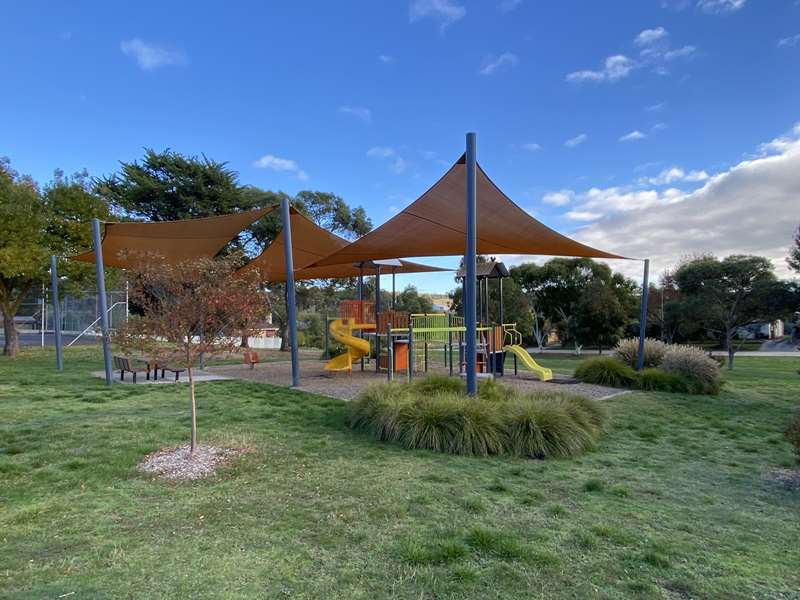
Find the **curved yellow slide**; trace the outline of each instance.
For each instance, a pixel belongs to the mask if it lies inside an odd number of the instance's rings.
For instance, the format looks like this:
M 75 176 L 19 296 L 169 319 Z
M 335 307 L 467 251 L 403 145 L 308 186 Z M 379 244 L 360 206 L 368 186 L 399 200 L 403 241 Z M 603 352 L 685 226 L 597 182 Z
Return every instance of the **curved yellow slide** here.
M 328 362 L 323 368 L 328 371 L 352 371 L 352 361 L 360 358 L 369 354 L 370 346 L 368 341 L 352 335 L 353 326 L 341 319 L 336 319 L 330 323 L 329 330 L 333 339 L 342 344 L 347 348 L 346 352 L 335 357 Z
M 548 381 L 553 379 L 552 369 L 541 367 L 526 350 L 522 346 L 516 345 L 508 345 L 503 348 L 503 350 L 513 352 L 522 362 L 526 367 L 539 377 L 540 381 Z

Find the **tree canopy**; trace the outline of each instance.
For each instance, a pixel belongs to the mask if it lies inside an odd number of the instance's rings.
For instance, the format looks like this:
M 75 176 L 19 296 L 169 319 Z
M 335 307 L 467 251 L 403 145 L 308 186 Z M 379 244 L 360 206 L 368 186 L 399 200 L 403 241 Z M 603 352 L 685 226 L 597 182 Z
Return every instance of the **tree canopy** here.
M 792 246 L 791 246 L 789 255 L 787 258 L 787 262 L 791 269 L 792 269 L 800 274 L 800 226 L 798 226 L 795 235 Z
M 104 201 L 91 193 L 87 174 L 83 172 L 70 177 L 57 170 L 53 180 L 40 190 L 31 178 L 21 176 L 12 169 L 6 159 L 0 162 L 0 310 L 3 314 L 4 326 L 4 354 L 14 356 L 18 353 L 18 336 L 14 323 L 14 319 L 25 296 L 32 288 L 48 280 L 50 254 L 62 258 L 75 254 L 91 245 L 91 218 L 107 218 L 108 208 Z M 92 265 L 64 261 L 59 263 L 59 271 L 66 283 L 77 286 L 91 279 Z

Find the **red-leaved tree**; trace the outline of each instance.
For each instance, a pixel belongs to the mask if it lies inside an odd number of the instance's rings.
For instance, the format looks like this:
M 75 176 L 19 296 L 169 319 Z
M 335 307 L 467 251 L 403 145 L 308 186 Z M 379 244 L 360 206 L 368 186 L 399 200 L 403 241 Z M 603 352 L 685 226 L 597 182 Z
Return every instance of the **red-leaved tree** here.
M 144 359 L 185 369 L 188 376 L 191 404 L 191 453 L 195 451 L 197 440 L 195 386 L 193 369 L 203 354 L 211 355 L 229 353 L 238 348 L 242 335 L 248 335 L 252 329 L 266 318 L 268 311 L 265 293 L 259 284 L 259 274 L 254 270 L 243 273 L 237 272 L 238 261 L 235 257 L 190 260 L 171 264 L 152 256 L 142 256 L 136 261 L 137 265 L 128 272 L 130 280 L 130 301 L 137 314 L 115 333 L 113 341 L 121 351 L 135 354 Z

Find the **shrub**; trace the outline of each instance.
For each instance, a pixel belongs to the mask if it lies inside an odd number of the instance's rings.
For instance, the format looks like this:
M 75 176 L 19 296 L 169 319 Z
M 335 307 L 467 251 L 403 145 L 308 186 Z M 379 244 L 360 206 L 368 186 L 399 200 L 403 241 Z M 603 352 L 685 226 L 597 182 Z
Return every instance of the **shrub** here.
M 797 458 L 798 462 L 800 462 L 800 410 L 797 410 L 785 430 L 784 435 L 786 440 L 793 446 L 794 452 Z
M 490 401 L 504 401 L 509 400 L 516 396 L 516 391 L 511 387 L 501 384 L 495 379 L 486 379 L 478 382 L 477 393 L 478 397 Z
M 417 385 L 381 384 L 370 387 L 351 403 L 348 423 L 351 428 L 365 431 L 378 440 L 399 442 L 407 448 L 421 448 L 446 453 L 483 456 L 507 453 L 538 458 L 571 456 L 592 446 L 604 430 L 607 418 L 604 409 L 597 403 L 578 396 L 560 393 L 540 393 L 524 396 L 516 394 L 505 386 L 496 383 L 485 388 L 485 395 L 471 398 L 462 393 L 440 393 L 422 396 Z
M 464 382 L 459 379 L 442 375 L 430 375 L 423 378 L 415 379 L 411 386 L 414 392 L 421 396 L 431 396 L 440 393 L 462 393 L 466 390 Z
M 442 394 L 436 396 L 415 399 L 411 402 L 404 405 L 400 410 L 400 421 L 402 429 L 400 441 L 406 448 L 415 449 L 428 449 L 439 452 L 454 452 L 454 439 L 461 428 L 462 422 L 459 405 L 461 400 Z
M 693 388 L 692 383 L 685 375 L 675 372 L 666 372 L 659 369 L 649 368 L 640 372 L 635 386 L 644 391 L 660 391 L 676 393 L 689 393 Z
M 639 341 L 639 337 L 633 337 L 620 340 L 614 350 L 614 356 L 632 368 L 637 367 Z M 663 342 L 659 340 L 651 338 L 645 338 L 644 343 L 644 367 L 656 367 L 660 365 L 668 346 Z
M 614 387 L 630 387 L 637 378 L 636 372 L 629 366 L 614 358 L 606 357 L 598 357 L 582 361 L 576 369 L 574 374 L 576 378 L 583 382 Z
M 669 346 L 661 364 L 661 369 L 666 372 L 684 375 L 688 379 L 690 386 L 689 393 L 717 394 L 721 388 L 720 365 L 706 354 L 702 349 L 692 346 L 682 345 Z

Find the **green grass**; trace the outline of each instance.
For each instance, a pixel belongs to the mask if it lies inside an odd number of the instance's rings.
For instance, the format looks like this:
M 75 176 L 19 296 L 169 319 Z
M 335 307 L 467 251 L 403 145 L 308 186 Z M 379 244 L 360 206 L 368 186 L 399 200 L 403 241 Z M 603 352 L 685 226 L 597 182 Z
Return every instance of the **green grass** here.
M 292 598 L 798 598 L 800 553 L 800 496 L 769 483 L 764 474 L 795 463 L 782 432 L 800 393 L 796 359 L 739 358 L 719 397 L 633 392 L 606 400 L 612 425 L 595 450 L 572 459 L 538 460 L 452 456 L 377 442 L 345 427 L 345 402 L 242 381 L 198 384 L 200 440 L 248 447 L 249 452 L 214 479 L 188 484 L 154 483 L 134 470 L 142 456 L 163 446 L 185 442 L 188 429 L 186 386 L 116 386 L 110 390 L 86 374 L 100 365 L 95 349 L 74 349 L 65 355 L 66 372 L 54 373 L 52 355 L 32 351 L 15 361 L 0 358 L 0 598 L 35 598 L 160 597 Z M 541 364 L 569 374 L 577 363 L 576 359 L 541 357 Z

